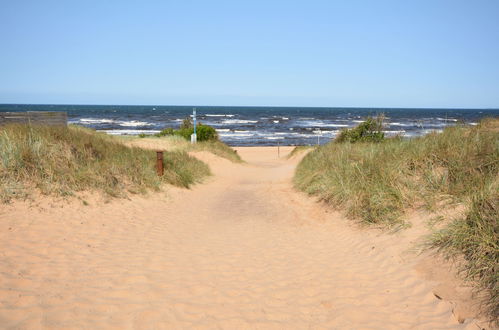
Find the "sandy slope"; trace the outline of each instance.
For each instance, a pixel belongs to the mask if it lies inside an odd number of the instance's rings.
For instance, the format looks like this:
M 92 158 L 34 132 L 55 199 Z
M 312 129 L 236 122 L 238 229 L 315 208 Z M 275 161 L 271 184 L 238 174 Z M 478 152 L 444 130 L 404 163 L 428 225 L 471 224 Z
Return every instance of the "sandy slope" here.
M 19 202 L 0 208 L 0 326 L 4 328 L 148 328 L 301 329 L 338 328 L 408 329 L 477 328 L 474 319 L 458 323 L 451 303 L 436 298 L 432 291 L 436 283 L 425 280 L 414 268 L 422 260 L 407 251 L 412 238 L 405 233 L 391 235 L 355 228 L 336 213 L 328 211 L 291 187 L 291 179 L 297 160 L 277 160 L 275 148 L 240 148 L 239 152 L 248 164 L 233 164 L 205 152 L 196 155 L 210 164 L 215 176 L 192 190 L 169 189 L 166 193 L 105 203 L 89 198 L 89 207 L 75 201 L 67 204 L 46 199 L 33 208 Z

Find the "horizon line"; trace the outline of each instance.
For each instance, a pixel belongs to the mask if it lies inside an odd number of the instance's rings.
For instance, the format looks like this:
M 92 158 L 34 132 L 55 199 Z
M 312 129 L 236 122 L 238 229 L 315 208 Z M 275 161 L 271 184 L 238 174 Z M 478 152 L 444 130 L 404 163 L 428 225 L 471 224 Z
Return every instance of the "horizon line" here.
M 499 110 L 499 107 L 487 107 L 483 108 L 467 107 L 394 107 L 392 106 L 388 107 L 376 106 L 295 106 L 273 105 L 198 105 L 160 104 L 114 104 L 80 103 L 0 103 L 0 106 L 11 105 L 26 105 L 49 106 L 55 105 L 56 106 L 138 106 L 136 107 L 145 106 L 174 107 L 227 107 L 250 108 L 320 108 L 343 109 L 418 109 L 425 110 L 423 109 L 434 110 Z

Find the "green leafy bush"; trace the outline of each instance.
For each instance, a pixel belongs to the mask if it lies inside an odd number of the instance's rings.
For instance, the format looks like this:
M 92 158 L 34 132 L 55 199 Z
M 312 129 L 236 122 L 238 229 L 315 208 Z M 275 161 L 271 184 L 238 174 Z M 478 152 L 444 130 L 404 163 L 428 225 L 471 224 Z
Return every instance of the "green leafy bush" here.
M 201 124 L 197 126 L 197 137 L 198 141 L 205 141 L 218 140 L 218 135 L 216 131 L 213 127 L 207 125 L 203 125 Z
M 356 127 L 351 129 L 346 129 L 342 130 L 338 136 L 334 141 L 339 143 L 346 142 L 354 143 L 357 142 L 379 142 L 384 139 L 383 126 L 383 116 L 379 116 L 374 118 L 369 116 L 364 122 L 360 124 Z
M 199 123 L 196 128 L 197 140 L 200 141 L 213 141 L 218 140 L 218 135 L 216 131 L 213 127 Z M 172 128 L 167 128 L 154 135 L 158 137 L 173 135 L 181 136 L 187 140 L 190 140 L 191 135 L 194 133 L 194 127 L 185 127 L 183 123 L 180 128 L 181 129 L 175 130 Z

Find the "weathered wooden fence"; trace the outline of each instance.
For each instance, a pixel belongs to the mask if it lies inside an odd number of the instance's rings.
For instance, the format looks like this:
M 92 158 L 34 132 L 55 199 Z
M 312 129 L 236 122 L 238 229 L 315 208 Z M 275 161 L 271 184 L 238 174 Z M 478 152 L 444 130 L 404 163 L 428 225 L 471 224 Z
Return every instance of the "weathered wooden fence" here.
M 29 111 L 27 112 L 0 112 L 0 125 L 11 124 L 34 124 L 39 125 L 62 126 L 67 126 L 67 112 L 56 112 L 34 111 Z

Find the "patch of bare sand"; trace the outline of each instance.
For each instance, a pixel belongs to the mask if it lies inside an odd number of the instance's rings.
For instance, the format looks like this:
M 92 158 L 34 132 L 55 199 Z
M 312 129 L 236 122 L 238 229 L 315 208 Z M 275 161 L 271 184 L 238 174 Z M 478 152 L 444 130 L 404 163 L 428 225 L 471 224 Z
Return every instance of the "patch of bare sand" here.
M 292 188 L 291 179 L 299 157 L 290 160 L 278 159 L 276 148 L 237 148 L 248 164 L 235 164 L 206 152 L 195 155 L 209 163 L 215 175 L 206 183 L 187 190 L 169 188 L 167 192 L 106 203 L 93 199 L 87 207 L 80 202 L 54 203 L 47 198 L 31 209 L 27 203 L 17 202 L 0 208 L 0 328 L 141 328 L 305 329 L 334 328 L 417 329 L 477 328 L 476 320 L 468 319 L 459 324 L 450 303 L 436 298 L 432 291 L 435 283 L 424 279 L 414 268 L 423 259 L 407 251 L 412 235 L 405 230 L 392 235 L 353 227 L 337 213 L 326 209 Z M 281 148 L 281 152 L 289 152 L 292 148 Z

